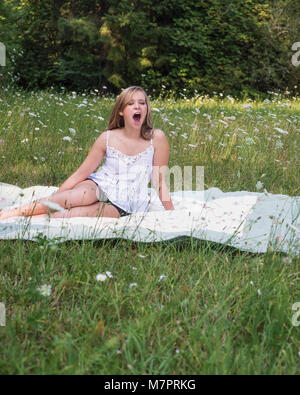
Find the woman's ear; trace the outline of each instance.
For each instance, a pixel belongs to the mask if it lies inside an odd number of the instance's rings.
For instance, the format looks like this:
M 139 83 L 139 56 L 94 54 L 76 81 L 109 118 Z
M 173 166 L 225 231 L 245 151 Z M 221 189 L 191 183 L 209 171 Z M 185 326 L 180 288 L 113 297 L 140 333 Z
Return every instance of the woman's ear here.
M 122 116 L 123 116 L 123 112 L 119 112 L 119 115 Z

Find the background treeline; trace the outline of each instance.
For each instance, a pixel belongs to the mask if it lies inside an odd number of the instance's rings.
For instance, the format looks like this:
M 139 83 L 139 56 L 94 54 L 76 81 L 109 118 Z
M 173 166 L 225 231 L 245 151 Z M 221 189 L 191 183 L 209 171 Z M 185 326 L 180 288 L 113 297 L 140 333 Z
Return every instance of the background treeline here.
M 78 91 L 89 89 L 96 89 L 116 92 L 132 83 L 142 85 L 151 93 L 169 92 L 186 94 L 221 92 L 239 96 L 243 94 L 254 95 L 259 92 L 288 90 L 292 92 L 299 90 L 300 68 L 292 65 L 292 44 L 300 39 L 300 0 L 141 0 L 137 1 L 129 0 L 54 0 L 0 0 L 0 39 L 7 47 L 7 66 L 1 69 L 0 85 L 15 83 L 25 88 L 34 89 L 55 86 Z

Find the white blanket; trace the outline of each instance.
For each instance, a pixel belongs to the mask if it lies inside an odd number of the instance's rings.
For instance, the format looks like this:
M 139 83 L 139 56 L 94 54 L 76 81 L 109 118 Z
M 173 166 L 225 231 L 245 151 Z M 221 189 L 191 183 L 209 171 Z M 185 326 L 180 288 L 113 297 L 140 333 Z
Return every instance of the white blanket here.
M 173 239 L 182 236 L 193 237 L 232 246 L 245 251 L 263 253 L 268 250 L 285 252 L 298 255 L 300 250 L 300 197 L 295 197 L 243 191 L 223 193 L 219 188 L 211 188 L 203 192 L 193 191 L 180 191 L 171 193 L 175 209 L 171 211 L 165 211 L 154 189 L 149 189 L 151 200 L 150 210 L 146 213 L 139 213 L 117 219 L 111 218 L 95 218 L 79 217 L 67 219 L 17 217 L 4 220 L 0 220 L 0 239 L 24 239 L 35 240 L 42 235 L 55 242 L 76 239 L 88 239 L 121 238 L 145 242 L 154 242 Z M 37 186 L 24 189 L 0 182 L 0 208 L 17 206 L 51 194 L 56 191 L 57 187 Z

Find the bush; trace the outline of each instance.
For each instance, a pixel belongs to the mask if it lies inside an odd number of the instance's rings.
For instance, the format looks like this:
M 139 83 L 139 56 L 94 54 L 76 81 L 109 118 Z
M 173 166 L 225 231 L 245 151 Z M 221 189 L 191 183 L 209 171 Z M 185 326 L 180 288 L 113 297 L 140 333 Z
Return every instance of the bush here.
M 195 2 L 191 0 L 142 0 L 134 2 L 130 0 L 91 1 L 87 3 L 81 0 L 49 2 L 45 0 L 24 0 L 18 8 L 19 24 L 22 35 L 15 35 L 17 44 L 23 51 L 23 56 L 17 59 L 14 69 L 20 76 L 19 83 L 24 87 L 46 87 L 52 85 L 64 85 L 67 89 L 80 90 L 106 86 L 114 93 L 131 84 L 143 85 L 151 94 L 169 93 L 191 95 L 196 92 L 209 94 L 215 91 L 239 96 L 246 93 L 252 95 L 270 90 L 292 90 L 299 80 L 300 70 L 291 64 L 291 45 L 300 39 L 298 19 L 300 4 L 291 0 L 263 1 L 259 0 L 231 1 L 208 0 Z M 9 27 L 15 17 L 9 13 Z M 8 1 L 11 8 L 15 1 Z
M 9 87 L 14 86 L 19 79 L 19 74 L 15 70 L 15 65 L 18 58 L 22 56 L 22 48 L 20 44 L 20 31 L 18 27 L 18 21 L 20 17 L 20 14 L 12 2 L 0 0 L 0 42 L 5 45 L 5 51 L 6 55 L 5 60 L 5 66 L 0 68 L 0 90 Z

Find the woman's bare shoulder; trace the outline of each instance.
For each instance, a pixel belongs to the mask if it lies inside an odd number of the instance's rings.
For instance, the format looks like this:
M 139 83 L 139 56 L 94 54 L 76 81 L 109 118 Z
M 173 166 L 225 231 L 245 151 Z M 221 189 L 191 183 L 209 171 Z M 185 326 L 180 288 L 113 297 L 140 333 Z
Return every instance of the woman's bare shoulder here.
M 153 143 L 155 148 L 156 147 L 162 144 L 164 145 L 169 143 L 166 136 L 163 130 L 159 129 L 153 129 L 152 133 L 153 139 Z
M 106 146 L 107 136 L 108 130 L 104 131 L 103 131 L 96 140 L 95 143 L 99 148 L 105 151 L 106 151 Z
M 105 131 L 104 131 L 98 136 L 97 140 L 100 141 L 106 141 L 107 136 L 108 132 L 106 129 Z
M 153 129 L 152 132 L 153 140 L 160 140 L 166 138 L 165 133 L 160 129 Z

